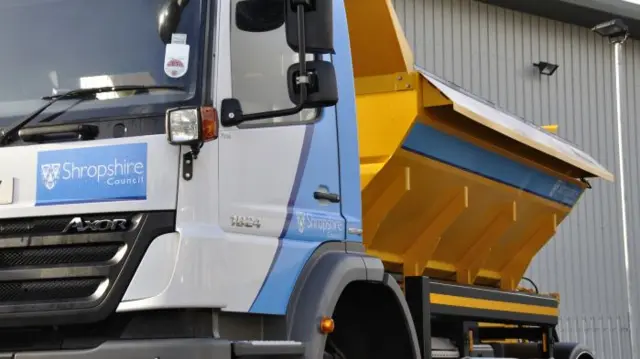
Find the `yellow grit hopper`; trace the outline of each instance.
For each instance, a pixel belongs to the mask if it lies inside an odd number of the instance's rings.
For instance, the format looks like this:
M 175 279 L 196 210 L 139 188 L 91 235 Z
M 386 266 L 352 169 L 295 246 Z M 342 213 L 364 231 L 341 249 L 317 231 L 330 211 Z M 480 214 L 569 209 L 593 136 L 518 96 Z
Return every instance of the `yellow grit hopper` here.
M 346 0 L 356 83 L 363 206 L 363 238 L 368 252 L 381 258 L 389 269 L 410 276 L 423 275 L 461 283 L 499 287 L 505 290 L 515 290 L 533 257 L 556 232 L 557 227 L 571 211 L 588 186 L 587 177 L 599 177 L 612 182 L 614 176 L 588 155 L 550 132 L 519 119 L 427 72 L 413 67 L 413 57 L 389 0 Z

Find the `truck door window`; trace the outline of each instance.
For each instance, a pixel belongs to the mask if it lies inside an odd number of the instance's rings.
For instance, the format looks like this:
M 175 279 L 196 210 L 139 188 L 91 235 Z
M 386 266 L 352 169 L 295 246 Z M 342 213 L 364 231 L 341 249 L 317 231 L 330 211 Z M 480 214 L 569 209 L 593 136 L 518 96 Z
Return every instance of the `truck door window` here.
M 232 88 L 233 96 L 241 102 L 244 113 L 251 113 L 290 108 L 294 106 L 288 96 L 287 77 L 287 70 L 290 65 L 298 61 L 298 54 L 290 49 L 286 42 L 284 22 L 274 30 L 261 32 L 241 30 L 236 22 L 237 18 L 236 14 L 237 4 L 242 0 L 232 0 L 231 53 Z M 317 116 L 317 110 L 309 109 L 295 115 L 248 122 L 238 127 L 249 127 L 288 124 L 302 124 L 314 121 Z M 241 20 L 245 22 L 241 27 L 245 29 L 259 29 L 265 27 L 265 19 L 273 18 L 273 7 L 269 6 L 264 10 L 270 13 L 262 14 L 250 14 L 253 16 L 241 16 Z M 284 10 L 284 0 L 258 0 L 270 3 L 278 2 L 277 7 Z M 246 24 L 253 19 L 259 23 L 253 24 Z M 261 8 L 255 6 L 250 10 L 254 11 Z

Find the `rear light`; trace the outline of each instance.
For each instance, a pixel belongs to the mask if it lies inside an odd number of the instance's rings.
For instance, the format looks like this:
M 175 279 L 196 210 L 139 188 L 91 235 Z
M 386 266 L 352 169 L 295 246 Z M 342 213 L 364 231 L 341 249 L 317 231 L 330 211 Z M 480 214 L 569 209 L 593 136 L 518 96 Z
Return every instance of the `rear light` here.
M 165 124 L 168 141 L 172 144 L 177 145 L 186 145 L 198 148 L 201 143 L 214 140 L 218 137 L 218 118 L 216 109 L 210 106 L 199 107 L 177 108 L 168 110 L 166 114 L 166 122 Z

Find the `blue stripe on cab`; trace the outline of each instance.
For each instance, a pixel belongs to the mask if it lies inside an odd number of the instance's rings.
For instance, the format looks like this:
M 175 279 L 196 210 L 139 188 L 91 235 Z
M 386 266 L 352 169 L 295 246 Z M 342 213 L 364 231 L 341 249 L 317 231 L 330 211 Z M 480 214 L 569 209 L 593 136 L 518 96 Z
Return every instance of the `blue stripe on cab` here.
M 290 296 L 308 259 L 321 244 L 327 241 L 363 241 L 359 235 L 346 235 L 346 228 L 361 228 L 361 209 L 357 128 L 355 113 L 355 94 L 352 80 L 343 77 L 352 77 L 352 72 L 348 46 L 346 15 L 342 0 L 334 2 L 334 32 L 336 40 L 336 54 L 331 58 L 325 54 L 324 60 L 332 60 L 341 79 L 338 82 L 340 98 L 337 106 L 323 109 L 321 120 L 308 126 L 294 185 L 288 205 L 288 213 L 274 260 L 263 285 L 248 312 L 254 313 L 280 315 L 285 314 Z M 320 184 L 327 186 L 330 192 L 340 193 L 342 202 L 322 205 L 312 197 Z
M 342 1 L 335 1 L 333 6 L 334 14 L 334 44 L 337 51 L 332 57 L 336 72 L 339 97 L 339 101 L 336 107 L 337 113 L 339 162 L 340 170 L 341 205 L 342 214 L 346 221 L 346 239 L 349 241 L 362 242 L 362 235 L 351 233 L 348 229 L 362 230 L 362 207 L 360 181 L 360 164 L 358 134 L 354 77 L 346 12 Z
M 575 205 L 583 191 L 582 187 L 550 175 L 540 170 L 510 159 L 501 155 L 470 143 L 426 125 L 417 123 L 411 130 L 402 146 L 403 149 L 484 177 L 525 191 L 530 193 L 571 207 Z
M 254 313 L 278 315 L 285 314 L 291 293 L 295 285 L 299 275 L 307 261 L 319 244 L 319 242 L 314 242 L 284 239 L 282 239 L 278 251 L 277 258 L 268 275 L 266 282 L 251 307 L 249 312 Z

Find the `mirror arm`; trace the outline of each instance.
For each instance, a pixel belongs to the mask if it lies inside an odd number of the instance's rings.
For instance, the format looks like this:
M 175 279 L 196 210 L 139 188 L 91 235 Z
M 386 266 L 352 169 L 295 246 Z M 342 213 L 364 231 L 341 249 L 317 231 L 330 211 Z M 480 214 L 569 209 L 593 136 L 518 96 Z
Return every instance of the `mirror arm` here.
M 240 120 L 235 124 L 238 124 L 247 121 L 251 121 L 269 118 L 294 115 L 298 113 L 304 109 L 303 105 L 299 104 L 294 107 L 287 109 L 271 111 L 262 112 L 247 114 L 243 114 Z
M 237 125 L 246 121 L 252 121 L 269 118 L 294 115 L 300 112 L 304 109 L 304 105 L 307 99 L 307 93 L 310 80 L 307 73 L 306 60 L 306 48 L 305 15 L 305 4 L 298 2 L 297 7 L 298 36 L 299 52 L 299 69 L 300 75 L 297 79 L 297 85 L 300 86 L 300 102 L 294 107 L 287 109 L 246 114 L 242 114 L 239 119 L 234 120 L 230 119 L 226 119 L 228 126 Z

